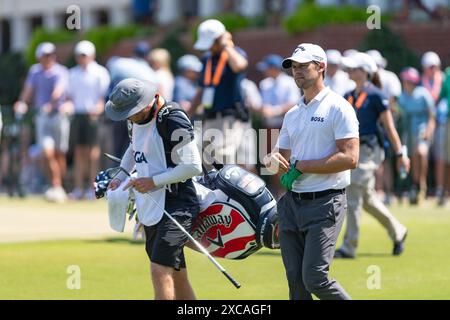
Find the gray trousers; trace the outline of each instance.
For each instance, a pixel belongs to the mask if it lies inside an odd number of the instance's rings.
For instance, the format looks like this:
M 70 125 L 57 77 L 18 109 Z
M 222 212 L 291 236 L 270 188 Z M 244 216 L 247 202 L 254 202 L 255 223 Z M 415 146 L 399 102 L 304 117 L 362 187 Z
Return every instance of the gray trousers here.
M 311 300 L 313 294 L 320 299 L 347 300 L 351 298 L 336 280 L 329 279 L 328 274 L 330 265 L 333 259 L 337 239 L 341 229 L 346 213 L 347 203 L 345 194 L 335 194 L 312 200 L 301 200 L 294 193 L 288 192 L 278 201 L 278 211 L 280 219 L 280 238 L 281 252 L 289 286 L 290 300 Z

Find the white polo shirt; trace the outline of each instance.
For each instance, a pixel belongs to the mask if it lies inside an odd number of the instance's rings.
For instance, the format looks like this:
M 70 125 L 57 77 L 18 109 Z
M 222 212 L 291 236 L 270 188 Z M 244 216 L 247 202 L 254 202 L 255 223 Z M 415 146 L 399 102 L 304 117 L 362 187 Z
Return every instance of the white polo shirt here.
M 343 97 L 326 87 L 306 106 L 302 97 L 299 104 L 292 108 L 285 116 L 283 124 L 277 144 L 277 148 L 291 150 L 291 164 L 298 160 L 317 160 L 325 158 L 337 152 L 336 140 L 352 138 L 359 138 L 359 125 L 356 114 L 352 106 Z M 300 193 L 303 192 L 316 192 L 331 189 L 342 189 L 346 187 L 350 184 L 350 170 L 334 174 L 303 174 L 298 180 L 294 182 L 292 191 Z
M 88 114 L 96 111 L 98 101 L 105 97 L 107 91 L 110 84 L 110 78 L 107 69 L 97 63 L 98 62 L 92 61 L 88 66 L 86 70 L 78 66 L 73 67 L 70 71 L 68 91 L 69 97 L 73 102 L 76 114 Z

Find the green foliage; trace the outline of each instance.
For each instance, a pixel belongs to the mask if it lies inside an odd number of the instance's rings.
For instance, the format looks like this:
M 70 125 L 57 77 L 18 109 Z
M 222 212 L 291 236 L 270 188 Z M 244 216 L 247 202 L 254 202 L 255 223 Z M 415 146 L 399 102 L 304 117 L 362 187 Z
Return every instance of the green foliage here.
M 171 70 L 176 73 L 177 67 L 177 62 L 180 57 L 188 53 L 188 50 L 185 49 L 183 45 L 179 40 L 179 36 L 182 31 L 181 28 L 176 27 L 167 32 L 166 36 L 158 46 L 165 49 L 169 51 L 171 56 Z
M 368 33 L 362 42 L 359 48 L 360 51 L 366 51 L 371 49 L 375 49 L 381 52 L 381 53 L 389 62 L 387 69 L 388 69 L 398 74 L 404 67 L 411 66 L 420 69 L 420 57 L 408 47 L 400 35 L 398 35 L 391 31 L 386 25 L 382 25 L 382 28 L 378 30 L 374 29 Z
M 64 30 L 60 30 L 52 31 L 41 28 L 37 28 L 33 33 L 29 42 L 28 48 L 25 53 L 25 58 L 28 66 L 29 66 L 37 62 L 35 56 L 35 51 L 37 47 L 40 43 L 45 41 L 55 43 L 61 43 L 70 42 L 74 41 L 76 37 L 76 33 L 72 31 Z
M 97 53 L 97 57 L 101 60 L 103 55 L 113 46 L 125 38 L 140 37 L 149 36 L 155 32 L 153 28 L 139 26 L 137 25 L 127 25 L 119 27 L 103 26 L 90 29 L 86 33 L 82 34 L 73 31 L 63 30 L 50 31 L 43 29 L 37 29 L 33 34 L 26 52 L 26 59 L 28 66 L 36 62 L 35 55 L 36 48 L 41 42 L 48 41 L 56 44 L 61 43 L 74 42 L 78 40 L 89 40 L 95 44 Z M 62 61 L 70 65 L 74 65 L 74 60 L 72 56 L 68 61 Z
M 309 3 L 298 6 L 300 7 L 291 15 L 285 18 L 283 22 L 283 25 L 286 31 L 291 35 L 312 30 L 318 27 L 331 24 L 348 24 L 358 22 L 366 22 L 369 16 L 364 8 L 352 6 L 319 6 Z M 388 20 L 388 16 L 382 16 L 382 21 Z
M 26 74 L 26 68 L 24 59 L 22 54 L 16 53 L 8 53 L 0 56 L 0 69 L 2 73 L 0 79 L 0 105 L 12 105 L 17 99 L 20 93 L 22 83 L 24 78 Z
M 147 36 L 151 35 L 155 31 L 152 29 L 147 27 L 143 27 L 136 25 L 129 25 L 125 26 L 117 27 L 103 26 L 91 29 L 84 34 L 82 38 L 90 41 L 95 44 L 98 57 L 102 57 L 109 49 L 119 42 L 124 39 L 129 38 L 140 36 Z

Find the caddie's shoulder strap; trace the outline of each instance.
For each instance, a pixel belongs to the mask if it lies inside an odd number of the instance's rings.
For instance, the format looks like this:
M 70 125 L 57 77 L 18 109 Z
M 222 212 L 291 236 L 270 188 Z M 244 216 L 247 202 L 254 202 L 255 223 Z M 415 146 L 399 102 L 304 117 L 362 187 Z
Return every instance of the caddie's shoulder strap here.
M 180 113 L 184 115 L 189 121 L 189 117 L 181 106 L 174 102 L 168 102 L 158 110 L 156 117 L 156 122 L 157 130 L 159 134 L 162 138 L 164 142 L 170 142 L 171 138 L 168 126 L 168 122 L 169 116 L 175 113 Z

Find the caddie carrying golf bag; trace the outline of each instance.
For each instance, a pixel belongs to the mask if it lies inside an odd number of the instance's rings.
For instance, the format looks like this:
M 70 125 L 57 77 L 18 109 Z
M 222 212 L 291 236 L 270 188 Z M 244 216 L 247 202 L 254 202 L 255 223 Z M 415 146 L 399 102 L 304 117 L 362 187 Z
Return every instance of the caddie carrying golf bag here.
M 193 179 L 200 206 L 200 213 L 195 217 L 192 229 L 190 233 L 212 256 L 230 259 L 243 259 L 254 253 L 263 247 L 274 249 L 279 249 L 278 228 L 278 217 L 276 209 L 276 201 L 261 178 L 236 165 L 215 166 L 217 169 Z M 133 190 L 124 191 L 120 188 L 112 192 L 105 193 L 109 183 L 119 171 L 114 168 L 100 172 L 95 181 L 97 199 L 107 194 L 109 211 L 110 225 L 116 231 L 123 232 L 127 213 L 133 212 L 134 201 Z M 164 115 L 178 109 L 169 106 L 167 110 L 161 110 L 162 118 L 158 118 L 157 125 L 159 134 L 165 139 L 164 132 Z

